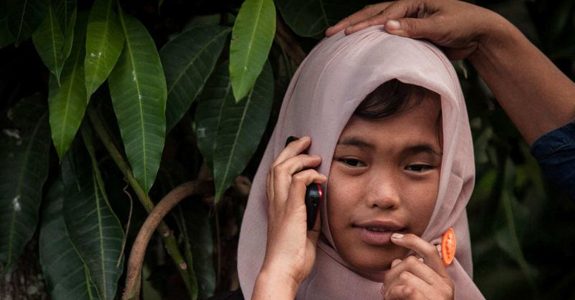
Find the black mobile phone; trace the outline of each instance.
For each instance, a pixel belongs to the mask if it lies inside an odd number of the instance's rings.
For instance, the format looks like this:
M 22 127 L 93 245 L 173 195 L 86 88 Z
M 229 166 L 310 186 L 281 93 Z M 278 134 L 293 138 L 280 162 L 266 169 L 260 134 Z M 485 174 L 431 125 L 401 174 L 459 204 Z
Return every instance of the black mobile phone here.
M 307 217 L 307 230 L 313 229 L 317 214 L 319 210 L 319 205 L 322 200 L 323 196 L 323 190 L 321 184 L 317 183 L 312 183 L 306 187 L 305 201 Z M 289 136 L 286 141 L 285 147 L 291 142 L 299 138 L 293 136 Z

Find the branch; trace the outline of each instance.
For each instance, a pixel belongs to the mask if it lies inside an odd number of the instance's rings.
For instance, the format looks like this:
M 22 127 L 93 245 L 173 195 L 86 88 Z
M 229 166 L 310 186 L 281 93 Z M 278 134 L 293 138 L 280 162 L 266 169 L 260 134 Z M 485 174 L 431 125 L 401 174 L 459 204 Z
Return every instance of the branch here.
M 138 199 L 149 214 L 153 210 L 154 204 L 135 178 L 130 167 L 114 143 L 104 123 L 101 119 L 97 112 L 92 109 L 88 109 L 88 115 L 91 125 L 111 157 L 117 166 L 123 174 L 134 191 Z M 191 279 L 187 271 L 187 265 L 179 249 L 171 229 L 164 222 L 160 222 L 156 227 L 164 242 L 164 245 L 168 254 L 172 259 L 176 265 L 178 270 L 191 297 L 193 291 L 190 282 Z
M 124 293 L 122 297 L 123 300 L 134 299 L 139 299 L 142 266 L 148 243 L 154 232 L 164 218 L 170 211 L 174 207 L 183 199 L 190 196 L 201 192 L 200 186 L 205 183 L 198 181 L 192 181 L 183 184 L 175 188 L 166 195 L 154 208 L 149 214 L 146 220 L 140 230 L 133 245 L 130 255 L 128 264 L 126 282 Z

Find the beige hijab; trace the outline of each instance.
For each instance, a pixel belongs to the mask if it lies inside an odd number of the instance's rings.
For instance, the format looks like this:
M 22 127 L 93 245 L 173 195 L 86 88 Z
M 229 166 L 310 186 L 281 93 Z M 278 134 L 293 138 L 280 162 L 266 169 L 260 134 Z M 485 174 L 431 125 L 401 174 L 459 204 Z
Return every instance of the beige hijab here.
M 429 224 L 421 238 L 437 244 L 443 232 L 451 226 L 455 229 L 457 240 L 457 252 L 455 260 L 447 269 L 455 284 L 456 299 L 484 299 L 472 280 L 472 261 L 467 219 L 465 208 L 473 189 L 475 172 L 472 142 L 465 103 L 457 76 L 450 62 L 439 49 L 426 42 L 403 38 L 386 34 L 381 27 L 372 27 L 348 36 L 341 33 L 325 39 L 315 47 L 296 72 L 285 95 L 277 123 L 255 177 L 242 224 L 238 253 L 238 269 L 241 288 L 246 299 L 251 298 L 255 281 L 265 254 L 267 234 L 267 220 L 266 177 L 272 161 L 284 147 L 287 136 L 309 136 L 313 139 L 309 152 L 323 157 L 319 172 L 328 176 L 336 143 L 344 127 L 356 108 L 367 95 L 381 84 L 392 79 L 424 87 L 441 95 L 443 130 L 443 154 L 438 199 Z M 324 200 L 321 214 L 323 236 L 318 244 L 317 257 L 313 270 L 298 291 L 297 299 L 381 299 L 381 283 L 368 280 L 349 269 L 335 248 L 329 229 Z

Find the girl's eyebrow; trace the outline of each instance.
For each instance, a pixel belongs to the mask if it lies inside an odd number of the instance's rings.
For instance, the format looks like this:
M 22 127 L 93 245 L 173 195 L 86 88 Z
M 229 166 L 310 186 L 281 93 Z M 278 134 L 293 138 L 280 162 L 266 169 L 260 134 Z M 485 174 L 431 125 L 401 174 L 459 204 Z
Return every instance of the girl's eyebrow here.
M 425 143 L 421 143 L 423 144 L 418 144 L 410 145 L 403 150 L 403 152 L 407 155 L 414 155 L 420 153 L 428 153 L 432 155 L 437 156 L 440 158 L 442 157 L 442 153 L 441 151 L 437 151 L 433 145 Z
M 353 137 L 346 137 L 339 140 L 338 139 L 337 145 L 346 146 L 353 146 L 364 149 L 374 149 L 375 147 L 374 145 L 365 141 L 360 138 L 352 136 Z

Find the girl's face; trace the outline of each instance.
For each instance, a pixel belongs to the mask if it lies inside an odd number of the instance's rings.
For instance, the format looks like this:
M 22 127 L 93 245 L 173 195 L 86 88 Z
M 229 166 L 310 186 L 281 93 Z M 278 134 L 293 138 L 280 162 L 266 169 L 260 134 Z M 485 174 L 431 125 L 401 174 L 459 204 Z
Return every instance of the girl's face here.
M 426 98 L 417 105 L 389 117 L 375 120 L 364 119 L 352 116 L 341 134 L 336 147 L 328 181 L 328 196 L 327 209 L 330 229 L 337 251 L 346 262 L 359 274 L 374 281 L 382 281 L 384 272 L 395 258 L 404 258 L 409 251 L 390 242 L 391 233 L 413 233 L 420 236 L 426 228 L 434 208 L 438 190 L 442 153 L 440 137 L 441 125 L 438 121 L 440 112 L 440 101 L 436 98 Z

